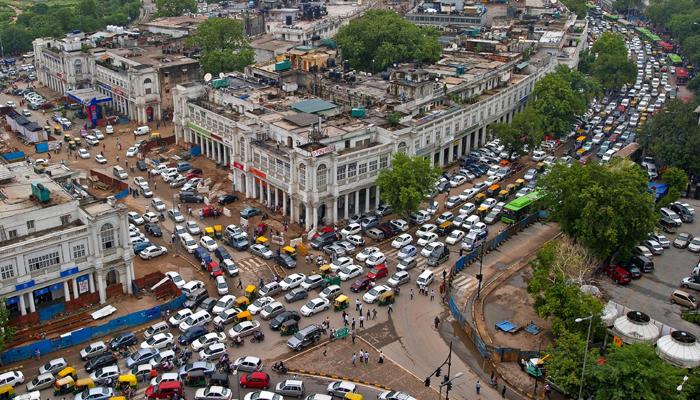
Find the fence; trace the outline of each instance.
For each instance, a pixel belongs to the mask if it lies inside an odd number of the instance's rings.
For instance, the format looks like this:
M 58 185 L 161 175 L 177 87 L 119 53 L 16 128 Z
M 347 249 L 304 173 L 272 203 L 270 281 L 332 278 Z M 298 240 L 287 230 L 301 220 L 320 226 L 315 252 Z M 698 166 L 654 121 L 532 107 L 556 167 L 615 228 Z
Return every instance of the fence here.
M 4 352 L 0 357 L 3 364 L 29 359 L 33 357 L 37 354 L 37 349 L 42 355 L 49 353 L 59 351 L 65 348 L 90 341 L 91 340 L 108 335 L 114 332 L 143 324 L 161 317 L 164 312 L 168 310 L 174 311 L 182 307 L 186 299 L 185 295 L 181 295 L 167 303 L 145 310 L 138 311 L 131 314 L 113 319 L 101 325 L 85 327 L 75 331 L 64 334 L 57 338 L 40 340 L 31 344 L 10 349 Z

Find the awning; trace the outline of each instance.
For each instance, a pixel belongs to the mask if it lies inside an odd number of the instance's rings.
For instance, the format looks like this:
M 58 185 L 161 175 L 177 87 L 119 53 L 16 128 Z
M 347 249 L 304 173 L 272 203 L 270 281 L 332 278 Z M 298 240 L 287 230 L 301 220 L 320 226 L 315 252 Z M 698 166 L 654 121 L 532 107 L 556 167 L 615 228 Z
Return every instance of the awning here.
M 686 69 L 684 68 L 679 67 L 677 68 L 676 69 L 676 74 L 677 78 L 686 78 L 688 77 L 688 73 Z
M 84 106 L 99 104 L 100 103 L 111 102 L 112 98 L 103 94 L 95 89 L 88 88 L 86 89 L 79 89 L 66 92 L 66 95 L 72 100 Z
M 676 54 L 669 54 L 668 56 L 670 61 L 673 63 L 682 63 L 682 57 Z
M 521 70 L 525 68 L 529 65 L 529 62 L 527 61 L 523 62 L 522 62 L 516 65 L 516 69 Z

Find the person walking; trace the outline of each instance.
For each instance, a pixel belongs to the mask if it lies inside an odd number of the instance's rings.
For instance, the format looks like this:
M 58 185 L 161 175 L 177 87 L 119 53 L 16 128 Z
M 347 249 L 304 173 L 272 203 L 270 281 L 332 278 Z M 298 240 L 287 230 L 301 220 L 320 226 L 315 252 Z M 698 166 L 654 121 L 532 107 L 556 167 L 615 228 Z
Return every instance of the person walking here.
M 547 383 L 545 386 L 544 390 L 545 392 L 545 397 L 548 399 L 552 398 L 551 397 L 551 386 Z
M 393 310 L 392 304 L 389 304 L 387 310 L 389 316 L 390 316 Z
M 353 353 L 352 356 L 351 360 L 354 367 L 355 365 L 356 367 L 356 363 L 357 357 L 356 353 Z
M 476 392 L 476 394 L 478 395 L 480 394 L 481 384 L 480 386 L 480 382 L 478 379 L 475 386 Z
M 435 329 L 437 330 L 440 322 L 439 316 L 436 316 L 434 320 Z
M 369 362 L 369 353 L 370 352 L 366 351 L 364 353 L 364 360 L 365 364 L 368 364 Z
M 346 328 L 349 324 L 347 313 L 344 317 L 344 326 L 346 326 Z
M 380 350 L 378 358 L 378 362 L 379 364 L 383 364 L 384 360 L 384 356 L 382 351 Z
M 413 288 L 411 288 L 410 291 L 410 300 L 413 300 L 414 294 Z
M 372 320 L 376 320 L 377 313 L 376 309 L 373 309 L 372 312 Z M 368 311 L 369 313 L 369 310 Z
M 360 299 L 355 299 L 355 307 L 356 311 L 360 311 L 360 307 L 361 303 L 359 300 Z
M 362 330 L 364 327 L 364 321 L 365 319 L 364 315 L 360 314 L 360 318 L 359 319 L 360 323 L 359 325 Z
M 353 316 L 351 324 L 351 329 L 354 331 L 355 330 L 356 322 L 355 318 Z
M 356 338 L 356 334 L 354 330 L 352 330 L 351 335 L 352 343 L 355 344 Z
M 501 397 L 504 398 L 505 398 L 506 389 L 506 385 L 504 383 L 501 393 Z
M 433 289 L 431 289 L 430 296 L 430 301 L 432 302 L 434 300 L 435 294 L 435 290 Z
M 367 314 L 366 312 L 367 317 L 366 317 L 369 322 L 371 315 L 370 316 L 370 311 L 368 308 L 367 310 Z
M 359 356 L 361 364 L 362 363 L 364 362 L 364 349 L 360 349 Z

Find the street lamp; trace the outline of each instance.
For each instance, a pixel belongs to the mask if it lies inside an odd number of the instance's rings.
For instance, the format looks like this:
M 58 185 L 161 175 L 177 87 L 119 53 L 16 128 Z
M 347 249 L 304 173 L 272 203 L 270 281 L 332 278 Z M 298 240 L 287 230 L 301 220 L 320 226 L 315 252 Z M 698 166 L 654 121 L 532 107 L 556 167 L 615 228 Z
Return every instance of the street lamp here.
M 688 378 L 689 380 L 688 376 L 684 376 L 683 379 L 682 383 L 677 386 L 676 390 L 680 393 L 683 389 L 684 384 L 687 382 Z
M 580 383 L 578 399 L 582 400 L 582 392 L 587 356 L 589 346 L 590 336 L 592 324 L 592 319 L 593 315 L 592 314 L 587 317 L 583 318 L 576 318 L 574 322 L 579 323 L 588 319 L 589 323 L 586 343 L 583 363 L 581 376 Z

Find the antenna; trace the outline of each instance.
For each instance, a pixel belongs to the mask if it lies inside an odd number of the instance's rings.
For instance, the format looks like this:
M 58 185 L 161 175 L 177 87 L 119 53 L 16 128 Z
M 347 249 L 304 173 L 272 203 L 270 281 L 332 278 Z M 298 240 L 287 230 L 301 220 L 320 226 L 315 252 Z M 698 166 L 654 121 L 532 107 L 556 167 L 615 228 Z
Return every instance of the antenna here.
M 219 78 L 224 78 L 225 76 L 226 75 L 222 72 L 219 73 Z
M 206 73 L 204 76 L 204 81 L 208 83 L 209 82 L 212 80 L 212 74 L 210 73 Z

